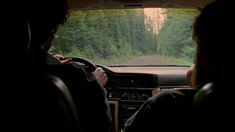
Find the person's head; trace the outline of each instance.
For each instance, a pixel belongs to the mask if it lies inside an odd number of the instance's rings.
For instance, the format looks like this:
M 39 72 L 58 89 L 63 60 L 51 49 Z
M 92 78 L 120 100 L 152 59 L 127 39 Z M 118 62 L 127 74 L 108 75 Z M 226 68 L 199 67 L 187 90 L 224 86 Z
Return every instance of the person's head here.
M 195 84 L 202 84 L 210 82 L 222 82 L 228 79 L 228 74 L 232 72 L 234 67 L 233 66 L 233 61 L 235 41 L 234 36 L 235 27 L 234 18 L 234 8 L 230 1 L 223 0 L 218 0 L 211 3 L 206 6 L 201 10 L 201 14 L 196 18 L 193 28 L 193 35 L 195 42 L 196 40 L 197 47 L 195 71 Z
M 53 39 L 59 25 L 64 23 L 67 19 L 67 17 L 69 13 L 69 9 L 68 0 L 33 0 L 31 1 L 27 1 L 29 2 L 27 5 L 29 9 L 28 9 L 27 13 L 28 21 L 30 26 L 31 32 L 31 45 L 34 49 L 36 46 L 36 48 L 44 46 L 43 48 L 46 50 L 50 49 L 51 42 Z

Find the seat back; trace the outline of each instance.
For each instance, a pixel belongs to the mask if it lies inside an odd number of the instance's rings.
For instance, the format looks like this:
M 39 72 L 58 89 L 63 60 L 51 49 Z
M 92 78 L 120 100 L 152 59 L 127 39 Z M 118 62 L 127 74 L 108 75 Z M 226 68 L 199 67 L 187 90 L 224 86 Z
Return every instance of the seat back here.
M 45 75 L 46 79 L 51 87 L 53 93 L 51 94 L 55 94 L 56 98 L 55 103 L 58 103 L 58 105 L 55 109 L 58 110 L 62 109 L 61 110 L 61 114 L 55 115 L 55 117 L 60 116 L 62 116 L 62 122 L 63 121 L 62 126 L 65 126 L 66 129 L 63 130 L 68 131 L 81 132 L 80 125 L 76 108 L 74 102 L 70 93 L 68 89 L 65 85 L 61 79 L 55 76 L 49 75 Z M 57 123 L 55 127 L 59 127 L 57 125 Z M 60 123 L 60 120 L 56 121 L 58 122 L 59 121 Z M 63 119 L 63 115 L 65 118 Z M 58 118 L 53 119 L 54 120 Z M 58 106 L 58 109 L 57 108 Z
M 11 85 L 11 96 L 9 102 L 8 121 L 9 119 L 10 129 L 12 128 L 21 131 L 49 131 L 70 132 L 80 132 L 80 126 L 73 100 L 67 88 L 64 84 L 62 80 L 57 77 L 51 75 L 41 74 L 34 74 L 34 76 L 30 74 L 25 74 L 24 76 L 16 81 L 14 85 Z
M 193 103 L 193 111 L 195 124 L 200 124 L 198 125 L 198 129 L 209 130 L 218 130 L 229 131 L 234 130 L 233 124 L 232 123 L 232 119 L 233 121 L 235 117 L 234 106 L 234 96 L 232 91 L 233 86 L 229 86 L 225 84 L 223 86 L 215 84 L 216 83 L 209 83 L 205 85 L 197 92 L 197 93 L 194 98 Z

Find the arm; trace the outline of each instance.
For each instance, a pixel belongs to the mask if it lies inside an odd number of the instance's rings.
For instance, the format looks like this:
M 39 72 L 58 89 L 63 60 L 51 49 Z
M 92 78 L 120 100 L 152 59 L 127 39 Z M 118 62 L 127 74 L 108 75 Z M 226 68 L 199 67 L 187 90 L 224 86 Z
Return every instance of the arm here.
M 59 61 L 59 62 L 63 64 L 67 64 L 71 62 L 73 60 L 70 58 L 65 59 L 65 57 L 61 55 L 57 54 L 56 54 L 52 56 Z
M 149 105 L 149 101 L 148 101 L 144 103 L 139 110 L 132 115 L 125 123 L 124 126 L 125 132 L 139 132 L 137 131 L 144 132 L 149 130 L 147 129 L 150 129 L 148 125 L 150 125 L 149 122 L 151 114 L 150 114 L 152 110 L 151 111 L 151 106 Z
M 191 95 L 189 96 L 179 91 L 171 90 L 169 91 L 162 91 L 154 96 L 148 99 L 143 105 L 134 115 L 129 118 L 125 124 L 125 132 L 138 132 L 138 131 L 142 132 L 163 131 L 177 131 L 177 127 L 172 127 L 175 126 L 179 126 L 183 124 L 185 124 L 190 123 L 189 119 L 190 119 L 189 113 L 191 109 L 192 96 Z M 180 129 L 181 131 L 181 127 L 179 127 Z
M 110 110 L 107 98 L 106 97 L 106 92 L 104 88 L 97 82 L 95 78 L 86 78 L 88 77 L 84 69 L 78 65 L 74 63 L 69 63 L 71 64 L 58 65 L 51 69 L 55 75 L 59 76 L 65 83 L 69 89 L 72 96 L 74 100 L 78 113 L 81 124 L 82 129 L 87 132 L 92 132 L 96 131 L 103 132 L 110 132 L 111 127 L 112 123 L 112 119 Z

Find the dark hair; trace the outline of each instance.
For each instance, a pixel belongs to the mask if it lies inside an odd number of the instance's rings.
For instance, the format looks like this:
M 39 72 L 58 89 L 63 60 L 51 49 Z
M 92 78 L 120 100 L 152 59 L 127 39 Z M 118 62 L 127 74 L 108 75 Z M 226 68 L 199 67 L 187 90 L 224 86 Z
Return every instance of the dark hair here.
M 32 47 L 37 47 L 43 44 L 43 43 L 51 41 L 54 37 L 55 32 L 57 31 L 57 27 L 61 24 L 63 24 L 67 19 L 69 13 L 69 9 L 68 0 L 32 0 L 27 4 L 28 8 L 28 13 L 27 15 L 31 31 L 31 37 Z
M 234 33 L 235 29 L 234 16 L 233 11 L 234 13 L 234 9 L 232 6 L 231 2 L 224 0 L 218 0 L 211 3 L 206 6 L 201 10 L 201 14 L 196 18 L 193 29 L 193 36 L 196 41 L 197 45 L 196 68 L 196 84 L 201 84 L 209 82 L 219 82 L 219 81 L 223 82 L 229 73 L 233 70 L 231 66 L 233 65 L 232 62 L 234 54 Z

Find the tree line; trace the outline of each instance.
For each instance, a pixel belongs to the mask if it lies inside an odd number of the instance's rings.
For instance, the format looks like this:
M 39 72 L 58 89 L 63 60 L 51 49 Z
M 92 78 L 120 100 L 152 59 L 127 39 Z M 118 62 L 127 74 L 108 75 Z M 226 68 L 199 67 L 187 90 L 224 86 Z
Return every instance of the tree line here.
M 53 42 L 53 46 L 50 52 L 57 53 L 67 56 L 77 56 L 86 58 L 96 62 L 97 63 L 113 63 L 113 60 L 119 60 L 133 56 L 148 55 L 155 55 L 179 58 L 183 58 L 186 60 L 192 59 L 195 51 L 194 45 L 191 36 L 191 25 L 193 21 L 193 17 L 192 14 L 196 14 L 196 12 L 192 10 L 183 10 L 169 9 L 165 12 L 167 15 L 167 19 L 159 35 L 153 33 L 151 25 L 146 25 L 146 17 L 143 9 L 135 9 L 113 10 L 91 10 L 73 11 L 64 26 L 60 27 Z M 145 27 L 148 26 L 148 29 Z

